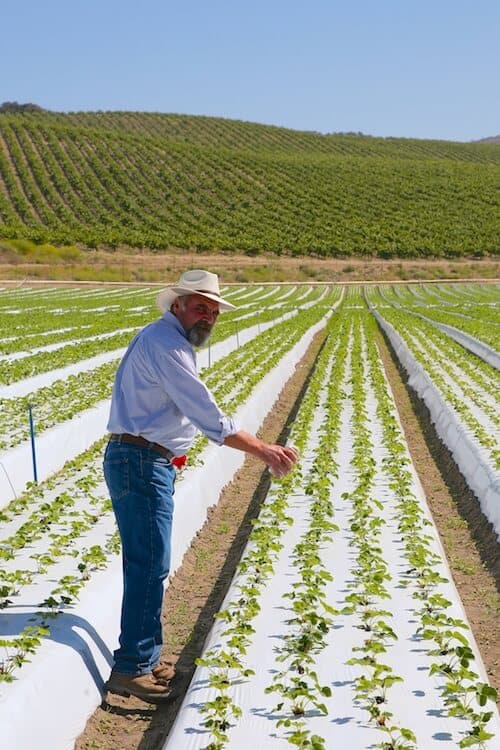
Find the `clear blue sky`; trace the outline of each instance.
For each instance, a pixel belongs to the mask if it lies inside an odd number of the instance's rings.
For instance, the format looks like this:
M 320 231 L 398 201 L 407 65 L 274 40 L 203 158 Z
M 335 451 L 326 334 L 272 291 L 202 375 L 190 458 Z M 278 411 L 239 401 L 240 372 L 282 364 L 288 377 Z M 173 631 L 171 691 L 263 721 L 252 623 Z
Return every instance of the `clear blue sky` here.
M 360 131 L 367 134 L 466 141 L 500 134 L 500 1 L 492 0 L 248 0 L 16 0 L 4 1 L 1 12 L 0 77 L 0 101 L 32 102 L 56 111 L 131 110 L 210 115 L 323 132 Z

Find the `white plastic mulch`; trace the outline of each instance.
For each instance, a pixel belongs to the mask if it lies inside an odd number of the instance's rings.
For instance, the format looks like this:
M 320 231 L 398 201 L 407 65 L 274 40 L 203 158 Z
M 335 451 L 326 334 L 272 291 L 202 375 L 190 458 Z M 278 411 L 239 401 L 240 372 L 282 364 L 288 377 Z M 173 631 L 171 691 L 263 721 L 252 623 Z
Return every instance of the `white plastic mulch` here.
M 455 412 L 446 402 L 436 385 L 411 353 L 408 347 L 392 325 L 374 310 L 374 314 L 390 340 L 396 354 L 409 376 L 409 385 L 413 388 L 428 407 L 432 421 L 439 436 L 452 454 L 468 485 L 477 497 L 483 513 L 492 525 L 495 532 L 500 540 L 500 474 L 494 466 L 489 454 Z
M 103 684 L 108 678 L 112 661 L 112 653 L 118 642 L 121 592 L 121 563 L 118 555 L 107 569 L 94 574 L 82 592 L 78 602 L 56 618 L 51 626 L 51 636 L 42 643 L 29 662 L 17 672 L 15 683 L 0 686 L 0 721 L 2 742 L 6 747 L 21 750 L 73 750 L 76 738 L 83 731 L 87 719 L 101 701 Z M 222 489 L 232 478 L 243 462 L 245 453 L 212 445 L 203 453 L 203 464 L 189 469 L 176 487 L 171 573 L 176 570 L 193 537 L 205 521 L 209 507 L 217 502 Z M 249 400 L 236 414 L 237 421 L 247 430 L 256 432 L 315 335 L 326 323 L 326 318 L 310 329 L 282 360 L 260 383 Z M 0 637 L 10 637 L 19 633 L 39 606 L 39 593 L 33 590 L 31 602 L 24 598 L 22 611 L 12 611 L 12 619 L 0 621 Z M 64 450 L 64 432 L 59 432 L 59 450 Z
M 384 455 L 380 425 L 375 413 L 374 400 L 370 395 L 368 408 L 377 467 L 376 497 L 384 503 L 383 516 L 386 522 L 380 542 L 392 579 L 387 585 L 391 598 L 381 600 L 381 608 L 392 611 L 390 624 L 399 637 L 396 643 L 390 642 L 380 661 L 393 667 L 394 673 L 404 679 L 390 689 L 387 708 L 393 713 L 394 724 L 413 730 L 417 737 L 416 747 L 422 750 L 449 750 L 456 748 L 468 725 L 463 720 L 447 717 L 440 690 L 443 681 L 438 677 L 430 677 L 428 671 L 432 658 L 426 654 L 426 642 L 419 639 L 416 632 L 419 621 L 413 610 L 419 605 L 412 597 L 412 589 L 401 586 L 399 582 L 409 565 L 403 556 L 400 535 L 397 530 L 398 512 L 380 465 Z M 273 675 L 283 669 L 283 664 L 275 660 L 287 630 L 287 619 L 293 616 L 287 599 L 281 597 L 299 577 L 292 563 L 292 550 L 307 526 L 310 498 L 300 489 L 292 494 L 289 513 L 294 519 L 294 524 L 282 538 L 284 545 L 273 575 L 259 597 L 260 612 L 252 622 L 255 631 L 244 664 L 255 670 L 255 675 L 232 686 L 229 693 L 244 714 L 229 731 L 228 750 L 284 750 L 291 747 L 286 738 L 288 729 L 277 727 L 277 721 L 286 715 L 283 709 L 277 710 L 279 695 L 264 692 L 272 683 Z M 333 628 L 329 631 L 327 648 L 315 659 L 320 683 L 332 688 L 332 697 L 323 699 L 329 714 L 323 715 L 314 709 L 306 712 L 307 729 L 324 738 L 327 749 L 365 750 L 375 747 L 386 738 L 355 699 L 354 680 L 362 673 L 359 667 L 346 665 L 347 659 L 360 654 L 352 650 L 364 642 L 363 631 L 356 627 L 356 616 L 338 613 L 333 618 Z M 342 493 L 352 491 L 355 478 L 350 462 L 352 456 L 351 405 L 348 401 L 344 406 L 342 434 L 337 457 L 339 464 L 338 478 L 331 495 L 335 509 L 334 520 L 341 528 L 321 551 L 322 561 L 335 578 L 328 586 L 328 602 L 340 611 L 344 605 L 355 564 L 355 549 L 349 545 L 352 535 L 349 526 L 351 508 Z M 202 704 L 216 698 L 217 692 L 208 685 L 209 671 L 204 667 L 198 667 L 163 750 L 201 750 L 209 745 L 211 735 L 203 726 Z M 465 614 L 449 572 L 435 527 L 431 525 L 432 551 L 440 555 L 441 563 L 435 568 L 450 581 L 438 589 L 453 604 L 446 614 L 465 620 Z M 204 651 L 224 646 L 224 621 L 216 620 Z M 322 421 L 322 409 L 320 405 L 311 432 L 311 445 L 304 457 L 304 466 L 310 465 L 314 443 Z M 472 635 L 467 633 L 477 659 L 472 669 L 487 683 L 485 671 Z M 427 518 L 431 519 L 420 483 L 414 474 L 413 490 Z M 238 584 L 243 582 L 244 576 L 237 574 L 222 606 L 238 599 Z M 493 750 L 500 735 L 500 722 L 496 713 L 488 728 L 497 736 L 485 746 Z
M 51 428 L 36 436 L 35 445 L 38 481 L 42 481 L 63 466 L 65 462 L 87 449 L 105 434 L 109 411 L 110 400 L 106 400 L 93 407 L 83 411 L 72 419 Z M 15 448 L 0 452 L 0 507 L 8 502 L 25 488 L 27 482 L 33 480 L 32 446 L 30 441 L 26 441 Z M 97 367 L 105 362 L 120 358 L 126 351 L 122 348 L 68 366 L 59 370 L 51 371 L 0 389 L 1 396 L 5 398 L 19 397 L 56 381 Z M 233 335 L 222 341 L 200 350 L 197 354 L 198 368 L 202 370 L 254 338 L 268 328 L 276 324 L 274 321 L 242 330 L 237 337 Z M 291 315 L 287 314 L 278 320 L 283 320 Z

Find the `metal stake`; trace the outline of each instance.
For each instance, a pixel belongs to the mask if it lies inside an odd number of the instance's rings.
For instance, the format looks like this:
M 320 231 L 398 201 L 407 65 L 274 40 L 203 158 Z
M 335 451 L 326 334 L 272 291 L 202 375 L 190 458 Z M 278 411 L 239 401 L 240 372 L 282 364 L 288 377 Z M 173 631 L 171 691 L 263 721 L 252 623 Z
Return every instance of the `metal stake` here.
M 34 482 L 36 483 L 38 482 L 37 471 L 36 457 L 35 444 L 35 439 L 34 424 L 32 410 L 32 406 L 28 404 L 29 420 L 30 432 L 32 455 L 33 470 Z

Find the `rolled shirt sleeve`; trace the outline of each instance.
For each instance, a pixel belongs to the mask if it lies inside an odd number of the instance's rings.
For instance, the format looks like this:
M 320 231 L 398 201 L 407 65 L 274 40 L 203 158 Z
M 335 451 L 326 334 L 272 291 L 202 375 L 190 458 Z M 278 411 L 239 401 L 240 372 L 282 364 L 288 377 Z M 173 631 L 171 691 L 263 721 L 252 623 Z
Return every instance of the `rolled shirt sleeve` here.
M 156 359 L 155 366 L 159 380 L 163 385 L 165 392 L 182 414 L 201 432 L 209 439 L 218 444 L 222 444 L 227 436 L 231 435 L 238 431 L 238 427 L 233 419 L 223 413 L 216 403 L 212 394 L 196 373 L 195 364 L 186 350 L 171 349 L 164 352 Z

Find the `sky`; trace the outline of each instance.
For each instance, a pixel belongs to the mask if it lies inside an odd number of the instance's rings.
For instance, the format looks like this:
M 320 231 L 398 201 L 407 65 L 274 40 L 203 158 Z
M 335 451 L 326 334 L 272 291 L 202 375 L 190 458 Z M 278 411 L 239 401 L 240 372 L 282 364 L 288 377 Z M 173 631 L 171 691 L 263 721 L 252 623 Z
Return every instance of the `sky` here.
M 371 135 L 469 141 L 500 134 L 500 0 L 244 0 L 3 0 L 0 6 L 0 101 L 30 102 L 53 111 L 126 110 L 215 116 L 325 133 L 353 131 Z

